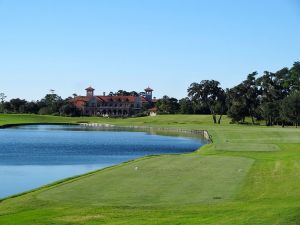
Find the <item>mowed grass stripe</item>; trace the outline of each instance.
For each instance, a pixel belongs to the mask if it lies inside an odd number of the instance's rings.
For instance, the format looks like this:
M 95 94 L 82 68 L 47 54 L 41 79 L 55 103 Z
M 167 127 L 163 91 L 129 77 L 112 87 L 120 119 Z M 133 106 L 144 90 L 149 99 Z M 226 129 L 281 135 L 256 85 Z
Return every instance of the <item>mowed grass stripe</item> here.
M 231 199 L 238 194 L 239 187 L 252 164 L 254 160 L 238 157 L 202 156 L 195 154 L 186 154 L 184 155 L 167 155 L 149 158 L 141 161 L 134 161 L 112 170 L 104 170 L 87 177 L 41 192 L 36 196 L 40 199 L 54 201 L 60 201 L 66 203 L 92 204 L 110 206 L 120 206 L 124 205 L 135 206 L 174 205 L 205 203 L 211 203 Z
M 265 151 L 267 152 L 272 151 L 280 151 L 280 147 L 278 145 L 272 144 L 264 144 L 250 143 L 246 145 L 242 145 L 238 143 L 223 143 L 221 144 L 216 144 L 211 147 L 215 150 L 222 151 L 256 151 L 260 152 Z

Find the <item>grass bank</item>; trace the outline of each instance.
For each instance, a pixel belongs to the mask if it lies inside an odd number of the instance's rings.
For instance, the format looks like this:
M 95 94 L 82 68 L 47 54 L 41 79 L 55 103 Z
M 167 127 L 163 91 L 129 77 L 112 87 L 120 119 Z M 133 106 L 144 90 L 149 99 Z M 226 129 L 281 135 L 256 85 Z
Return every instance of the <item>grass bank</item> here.
M 250 224 L 300 224 L 300 129 L 244 125 L 229 125 L 229 119 L 225 117 L 222 125 L 213 125 L 210 116 L 184 115 L 179 115 L 123 119 L 87 118 L 70 118 L 46 116 L 24 115 L 0 115 L 0 125 L 24 123 L 65 123 L 94 122 L 128 126 L 174 127 L 191 129 L 208 130 L 213 139 L 213 143 L 205 146 L 194 153 L 178 155 L 165 155 L 145 158 L 125 163 L 115 167 L 98 171 L 89 175 L 49 186 L 27 194 L 0 202 L 0 224 L 129 224 Z

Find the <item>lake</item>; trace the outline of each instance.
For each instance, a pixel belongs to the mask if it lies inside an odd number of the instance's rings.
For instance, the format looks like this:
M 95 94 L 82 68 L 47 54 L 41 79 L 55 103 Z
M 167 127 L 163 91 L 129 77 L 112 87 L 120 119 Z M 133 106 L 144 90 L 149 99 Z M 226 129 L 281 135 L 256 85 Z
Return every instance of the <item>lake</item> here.
M 98 169 L 113 165 L 143 156 L 157 154 L 162 154 L 185 153 L 194 151 L 207 142 L 206 140 L 200 138 L 160 135 L 153 133 L 124 130 L 92 128 L 87 128 L 76 125 L 28 125 L 2 129 L 0 129 L 0 198 L 26 191 L 65 178 L 86 173 Z

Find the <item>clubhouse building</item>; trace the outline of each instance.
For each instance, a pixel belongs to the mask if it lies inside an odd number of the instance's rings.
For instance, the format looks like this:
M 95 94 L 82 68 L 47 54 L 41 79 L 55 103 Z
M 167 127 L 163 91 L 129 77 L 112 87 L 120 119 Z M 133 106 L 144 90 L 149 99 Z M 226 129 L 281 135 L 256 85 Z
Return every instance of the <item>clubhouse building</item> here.
M 86 96 L 77 96 L 72 99 L 71 102 L 73 104 L 79 109 L 81 110 L 83 116 L 102 116 L 107 117 L 112 116 L 119 117 L 123 117 L 135 115 L 142 112 L 145 106 L 151 106 L 153 102 L 152 95 L 153 90 L 149 87 L 145 89 L 145 92 L 142 92 L 136 96 L 106 96 L 104 92 L 102 96 L 98 95 L 94 95 L 95 88 L 89 87 L 84 90 L 86 90 Z

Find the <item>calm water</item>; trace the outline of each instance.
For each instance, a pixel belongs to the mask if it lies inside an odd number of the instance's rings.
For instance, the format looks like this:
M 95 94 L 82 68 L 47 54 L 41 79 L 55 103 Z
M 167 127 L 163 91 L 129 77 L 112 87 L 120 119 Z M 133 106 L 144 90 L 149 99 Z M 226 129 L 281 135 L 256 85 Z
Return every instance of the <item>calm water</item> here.
M 64 178 L 85 173 L 97 169 L 120 163 L 128 160 L 147 155 L 169 153 L 179 153 L 190 152 L 195 150 L 205 143 L 205 140 L 183 137 L 163 136 L 141 132 L 119 131 L 87 129 L 79 126 L 49 125 L 31 125 L 0 130 L 0 198 L 10 195 L 29 190 L 54 181 Z

